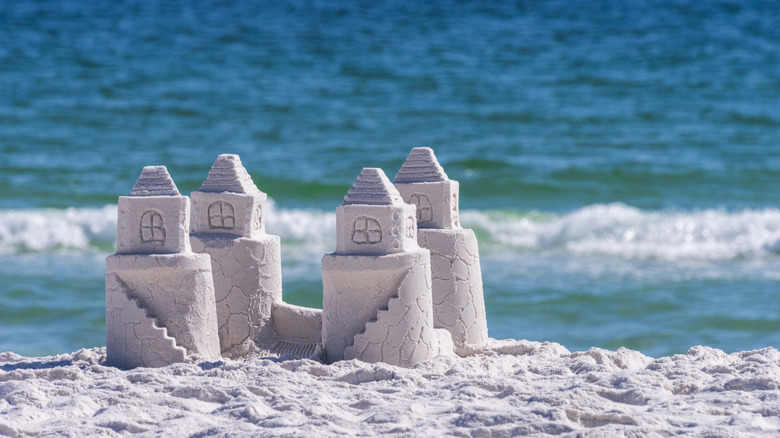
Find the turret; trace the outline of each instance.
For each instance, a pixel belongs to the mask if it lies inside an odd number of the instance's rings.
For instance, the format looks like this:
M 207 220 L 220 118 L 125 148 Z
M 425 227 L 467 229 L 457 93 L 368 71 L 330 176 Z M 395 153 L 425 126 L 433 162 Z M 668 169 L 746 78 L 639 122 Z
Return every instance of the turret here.
M 163 366 L 192 359 L 213 360 L 220 358 L 214 290 L 209 256 L 191 252 L 188 229 L 189 225 L 190 203 L 188 198 L 181 195 L 164 166 L 149 166 L 144 168 L 128 196 L 120 197 L 118 203 L 117 253 L 106 258 L 106 317 L 107 363 L 123 368 Z
M 416 224 L 414 208 L 405 203 L 398 192 L 380 168 L 364 168 L 353 185 L 349 190 L 341 206 L 337 208 L 337 243 L 336 254 L 389 254 L 418 249 L 416 238 Z
M 472 230 L 461 228 L 459 221 L 459 187 L 458 182 L 449 179 L 430 148 L 414 148 L 395 177 L 394 184 L 406 202 L 417 206 L 418 232 L 418 245 L 431 251 L 433 308 L 435 327 L 446 329 L 450 332 L 456 348 L 479 344 L 487 339 L 488 335 L 477 240 Z
M 381 170 L 376 168 L 364 168 L 337 210 L 337 247 L 334 253 L 325 255 L 322 261 L 323 285 L 322 342 L 328 362 L 346 359 L 358 359 L 368 362 L 382 362 L 408 367 L 441 354 L 452 354 L 452 339 L 446 330 L 436 331 L 433 325 L 430 280 L 430 252 L 417 246 L 415 207 L 404 203 L 400 195 Z
M 282 302 L 281 250 L 280 237 L 265 232 L 265 211 L 267 196 L 257 188 L 237 155 L 224 154 L 218 156 L 201 187 L 192 193 L 193 210 L 191 239 L 194 251 L 210 255 L 214 281 L 221 353 L 229 357 L 240 357 L 255 345 L 280 354 L 291 354 L 302 357 L 317 357 L 321 352 L 321 310 L 307 309 Z
M 208 176 L 199 189 L 191 193 L 193 207 L 192 228 L 192 234 L 222 234 L 230 236 L 251 238 L 260 236 L 265 233 L 265 222 L 264 211 L 267 198 L 266 194 L 260 191 L 252 181 L 250 176 L 242 165 L 238 155 L 228 154 L 219 155 L 209 172 Z
M 419 228 L 451 229 L 460 227 L 458 205 L 459 185 L 457 181 L 450 180 L 437 160 L 431 148 L 413 148 L 394 180 L 394 185 L 405 201 L 417 207 L 417 220 Z
M 189 251 L 190 247 L 188 233 L 190 206 L 189 199 L 181 195 L 164 166 L 146 166 L 142 171 L 129 196 L 120 197 L 118 203 L 118 219 L 117 254 L 171 254 Z

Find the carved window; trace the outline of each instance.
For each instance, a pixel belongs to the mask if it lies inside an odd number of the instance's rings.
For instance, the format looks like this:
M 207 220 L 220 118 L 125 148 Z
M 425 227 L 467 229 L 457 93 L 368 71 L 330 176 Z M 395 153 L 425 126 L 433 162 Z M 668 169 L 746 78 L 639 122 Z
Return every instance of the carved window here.
M 262 218 L 263 210 L 261 205 L 256 206 L 256 211 L 254 220 L 253 225 L 254 223 L 254 229 L 256 230 L 260 230 L 262 226 Z
M 162 244 L 164 244 L 166 236 L 163 218 L 157 211 L 149 210 L 142 214 L 140 225 L 140 234 L 142 242 L 156 242 Z
M 225 201 L 217 201 L 209 205 L 208 210 L 209 227 L 213 229 L 235 229 L 235 224 L 234 209 L 232 205 Z
M 414 239 L 416 237 L 415 222 L 415 221 L 413 217 L 409 216 L 406 220 L 406 237 Z
M 410 198 L 409 203 L 413 204 L 417 207 L 417 211 L 416 215 L 418 224 L 425 224 L 429 223 L 433 221 L 433 210 L 432 205 L 429 199 L 426 195 L 422 194 L 413 194 Z
M 381 242 L 382 238 L 382 231 L 381 226 L 377 220 L 366 216 L 360 216 L 355 221 L 353 225 L 352 242 L 359 244 L 373 244 Z

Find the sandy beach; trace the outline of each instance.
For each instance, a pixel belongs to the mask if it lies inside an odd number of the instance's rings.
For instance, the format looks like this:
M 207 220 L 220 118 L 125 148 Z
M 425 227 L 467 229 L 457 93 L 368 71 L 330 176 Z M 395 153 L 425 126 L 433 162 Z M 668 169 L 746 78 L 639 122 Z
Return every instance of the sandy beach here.
M 686 354 L 654 359 L 632 350 L 609 351 L 597 348 L 572 353 L 559 344 L 508 340 L 492 341 L 463 358 L 438 358 L 407 369 L 381 364 L 368 364 L 353 360 L 327 365 L 314 360 L 259 355 L 247 360 L 177 364 L 158 369 L 140 368 L 126 371 L 104 366 L 105 348 L 83 349 L 70 354 L 33 358 L 23 357 L 10 352 L 0 353 L 0 434 L 7 436 L 113 436 L 136 433 L 140 436 L 366 436 L 549 436 L 741 436 L 772 435 L 780 432 L 780 353 L 773 348 L 729 354 L 708 347 L 694 346 Z
M 93 0 L 3 1 L 0 27 L 0 437 L 420 436 L 709 437 L 780 436 L 780 126 L 780 2 L 711 1 L 379 2 L 101 2 Z M 385 190 L 360 192 L 338 211 L 365 168 L 382 170 L 392 182 L 415 147 L 433 147 L 450 183 L 405 198 L 420 208 L 413 215 Z M 430 282 L 424 253 L 409 245 L 423 220 L 432 225 L 473 230 L 474 242 L 430 260 Z M 120 212 L 145 166 L 165 166 L 181 197 L 147 203 L 135 199 L 120 223 Z M 408 253 L 381 263 L 353 264 L 328 254 L 369 246 Z M 240 155 L 243 168 L 238 187 L 216 178 L 200 191 L 220 154 Z M 277 356 L 265 350 L 239 354 L 249 341 L 284 354 L 365 354 L 365 361 Z M 179 360 L 170 366 L 126 370 L 108 365 L 116 345 L 124 360 Z M 460 356 L 436 356 L 450 349 L 442 327 L 475 335 Z M 463 294 L 434 297 L 433 286 L 449 278 Z M 212 233 L 244 239 L 230 254 Z M 358 186 L 386 187 L 378 171 L 370 171 Z M 410 367 L 367 363 L 385 356 Z M 191 234 L 199 249 L 214 255 L 209 275 L 204 252 L 192 250 Z M 142 184 L 136 194 L 159 194 L 156 186 Z M 434 221 L 434 205 L 451 220 Z M 183 213 L 196 212 L 195 229 Z

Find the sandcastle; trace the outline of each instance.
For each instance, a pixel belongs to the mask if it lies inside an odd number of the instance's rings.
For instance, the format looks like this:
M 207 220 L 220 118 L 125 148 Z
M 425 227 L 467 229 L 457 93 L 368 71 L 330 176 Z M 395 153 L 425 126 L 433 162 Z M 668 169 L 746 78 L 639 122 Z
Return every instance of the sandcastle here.
M 405 203 L 380 168 L 364 168 L 336 213 L 337 227 L 337 251 L 322 258 L 323 292 L 323 313 L 322 340 L 329 363 L 344 359 L 358 359 L 369 362 L 385 362 L 396 365 L 408 366 L 441 354 L 453 354 L 453 345 L 448 332 L 434 329 L 431 283 L 430 252 L 419 247 L 416 240 L 416 228 L 415 207 Z
M 189 357 L 217 360 L 220 356 L 213 278 L 209 256 L 191 252 L 189 236 L 190 200 L 180 194 L 164 166 L 150 166 L 144 168 L 129 196 L 118 198 L 118 213 L 117 253 L 106 259 L 106 313 L 107 359 L 109 364 L 125 368 L 140 366 L 156 367 L 183 361 Z
M 416 205 L 417 239 L 420 246 L 429 250 L 431 254 L 432 284 L 435 327 L 448 330 L 456 347 L 478 344 L 486 340 L 488 336 L 477 240 L 473 230 L 460 228 L 459 211 L 459 183 L 449 179 L 435 157 L 432 148 L 414 148 L 394 179 L 394 184 L 406 203 Z
M 280 238 L 265 232 L 265 204 L 268 196 L 256 187 L 237 155 L 219 155 L 200 188 L 191 193 L 191 199 L 181 195 L 164 166 L 145 167 L 129 195 L 119 198 L 117 252 L 106 260 L 107 363 L 123 368 L 164 366 L 179 362 L 243 357 L 258 348 L 277 353 L 332 362 L 351 359 L 407 366 L 441 355 L 452 355 L 488 339 L 477 243 L 473 232 L 460 227 L 458 215 L 458 183 L 448 179 L 430 148 L 414 148 L 392 183 L 380 168 L 364 168 L 337 210 L 337 249 L 322 258 L 323 310 L 285 304 L 282 298 L 281 255 Z
M 236 155 L 220 155 L 212 167 L 207 178 L 199 189 L 191 193 L 193 209 L 191 239 L 193 251 L 210 255 L 215 291 L 221 353 L 235 357 L 246 351 L 250 342 L 267 349 L 305 356 L 316 354 L 320 344 L 321 310 L 307 309 L 282 303 L 281 257 L 280 238 L 266 233 L 264 212 L 267 195 L 256 187 Z

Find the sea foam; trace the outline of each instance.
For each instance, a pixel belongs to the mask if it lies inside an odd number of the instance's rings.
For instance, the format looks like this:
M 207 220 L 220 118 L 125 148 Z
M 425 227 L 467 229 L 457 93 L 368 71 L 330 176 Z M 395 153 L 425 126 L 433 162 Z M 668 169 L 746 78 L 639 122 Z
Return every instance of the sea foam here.
M 624 259 L 697 260 L 725 260 L 770 257 L 780 252 L 780 208 L 732 210 L 718 209 L 646 211 L 620 203 L 591 205 L 563 214 L 498 210 L 488 211 L 466 210 L 461 212 L 462 225 L 478 232 L 482 254 L 522 252 L 561 252 L 577 255 L 597 254 Z M 83 251 L 110 251 L 116 239 L 116 205 L 108 205 L 98 208 L 0 210 L 0 253 Z M 335 247 L 335 213 L 320 210 L 280 208 L 269 199 L 266 215 L 268 232 L 279 235 L 293 257 L 318 257 Z
M 470 226 L 487 239 L 480 240 L 482 246 L 497 245 L 516 250 L 535 251 L 561 251 L 577 254 L 597 254 L 629 259 L 656 259 L 673 260 L 684 259 L 725 260 L 772 255 L 780 249 L 780 210 L 773 208 L 733 211 L 722 209 L 709 209 L 693 211 L 645 211 L 619 203 L 590 205 L 563 215 L 557 215 L 534 212 L 526 214 L 507 214 L 503 212 L 488 212 L 468 211 L 461 213 L 464 226 Z
M 7 254 L 31 252 L 48 252 L 68 250 L 94 251 L 113 243 L 116 238 L 116 205 L 107 205 L 101 208 L 36 209 L 22 210 L 8 210 L 0 211 L 0 254 Z

